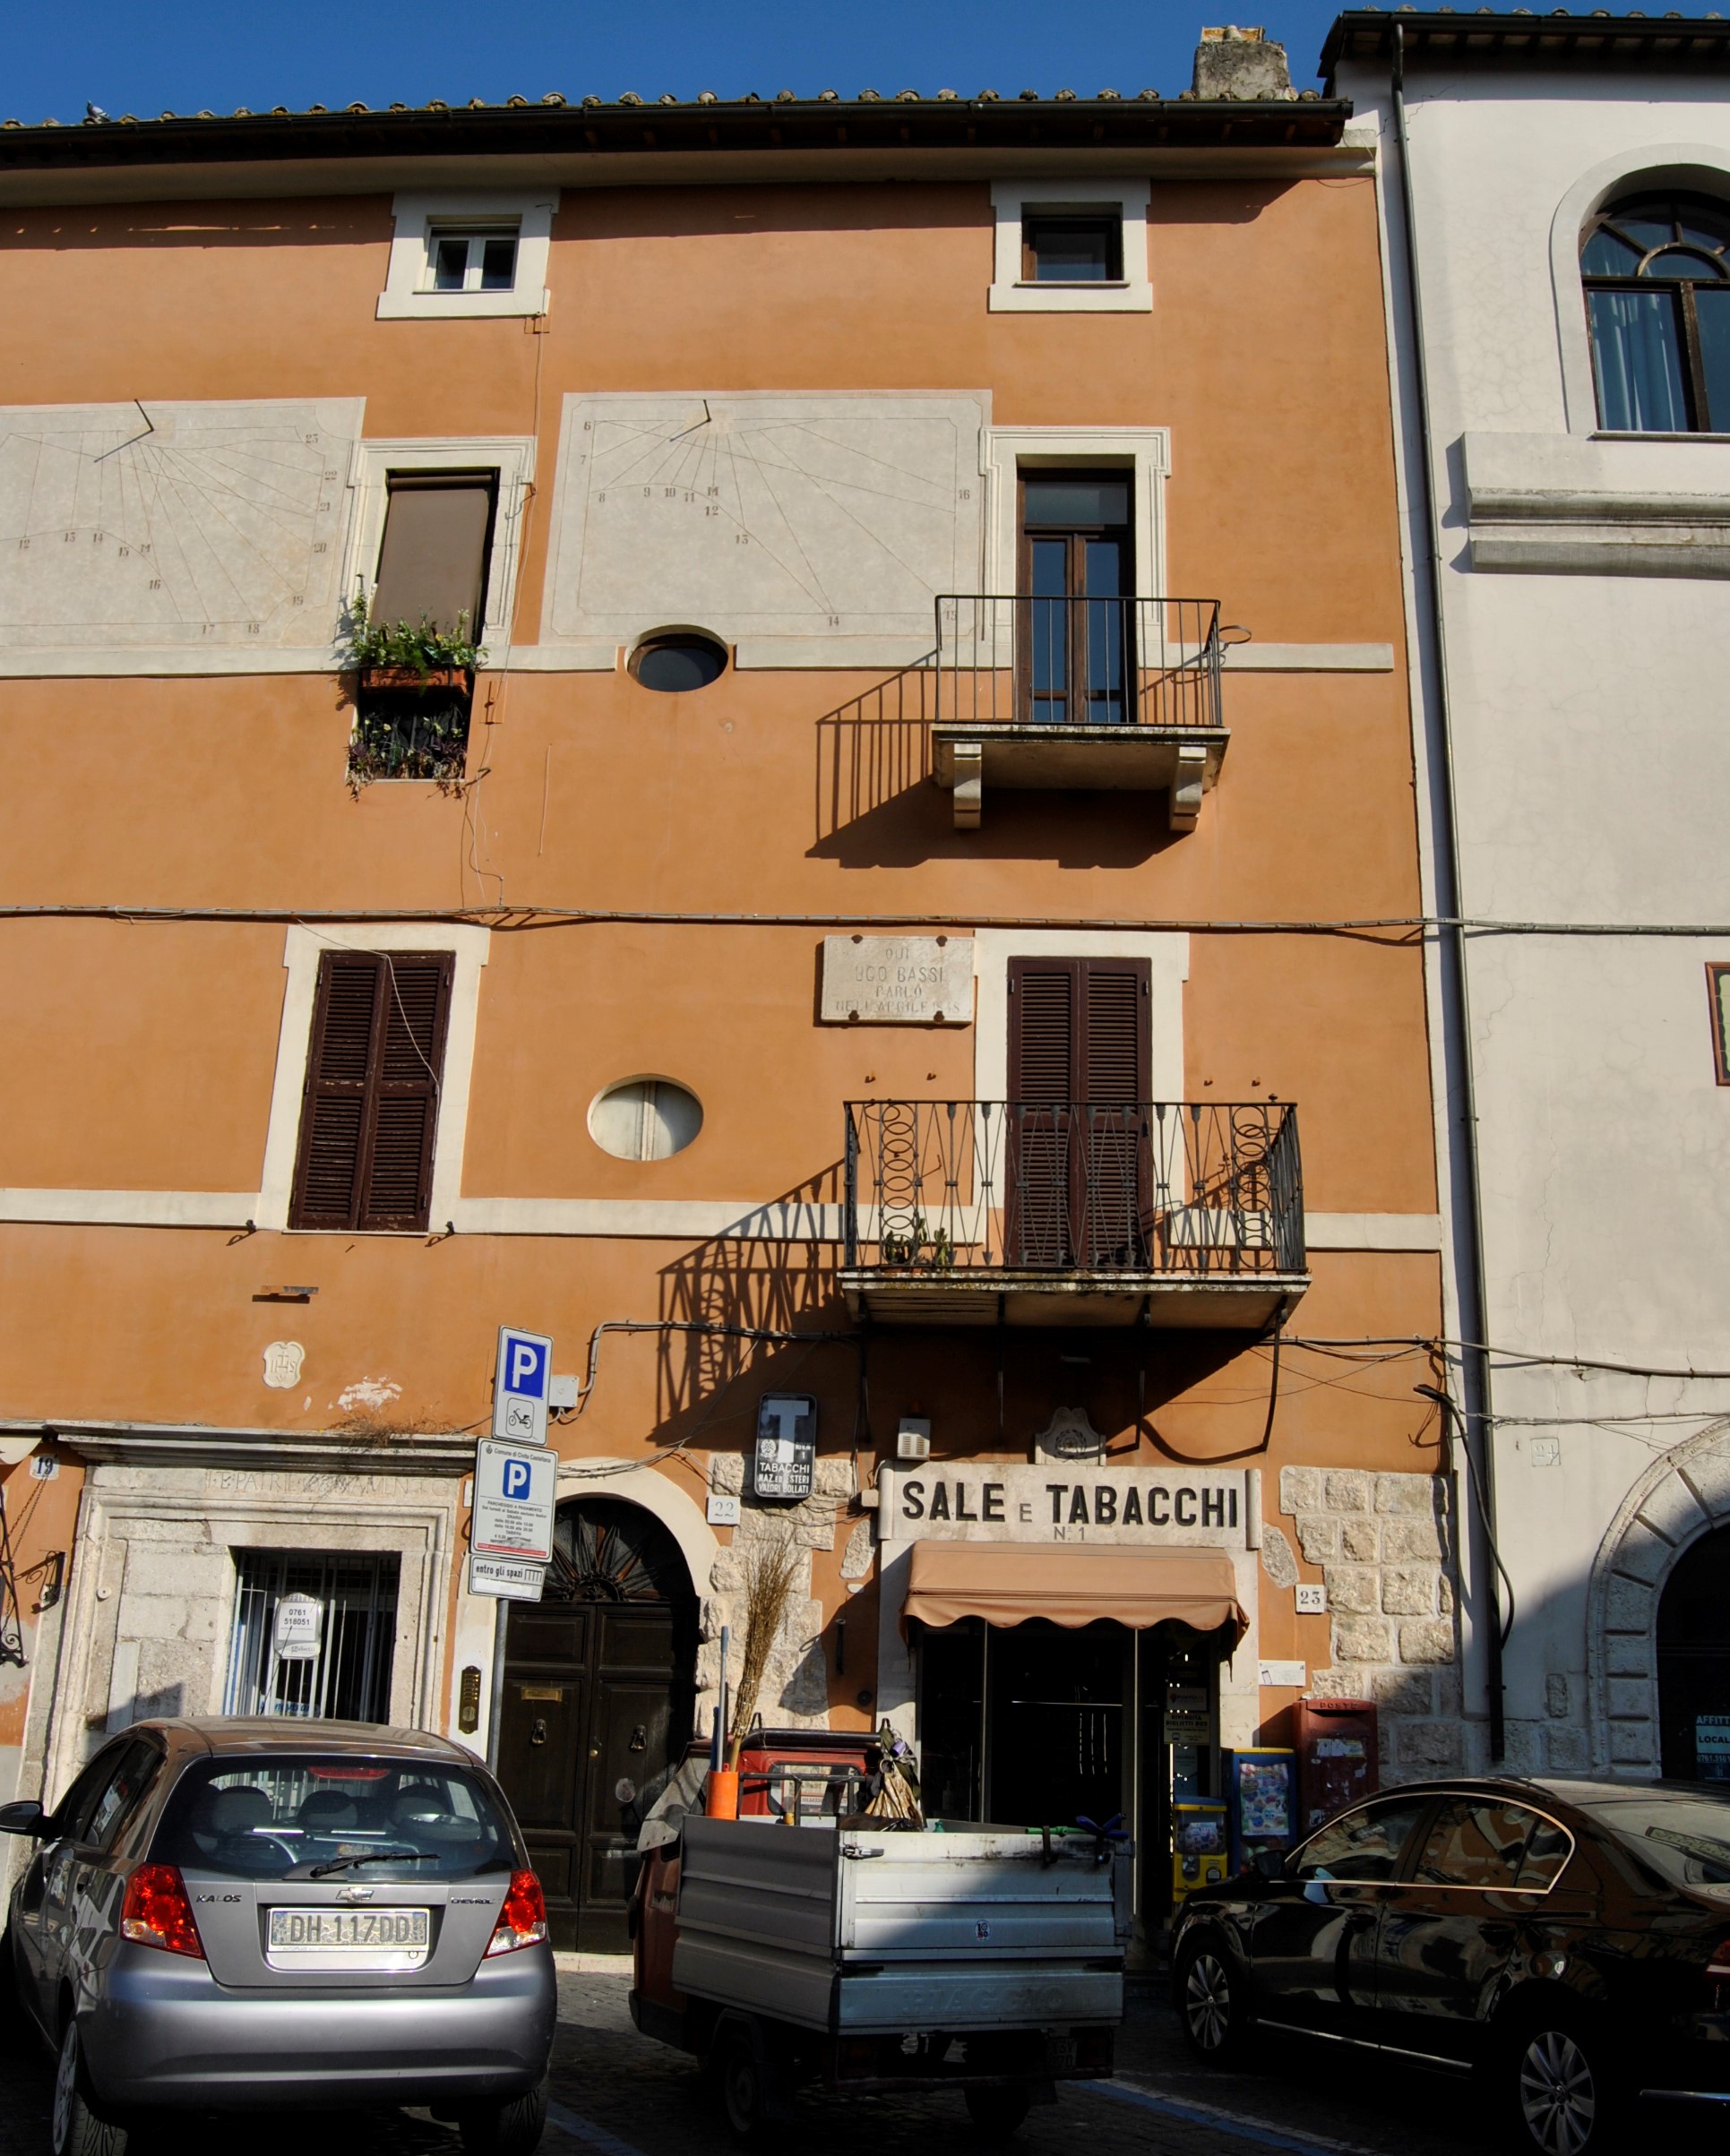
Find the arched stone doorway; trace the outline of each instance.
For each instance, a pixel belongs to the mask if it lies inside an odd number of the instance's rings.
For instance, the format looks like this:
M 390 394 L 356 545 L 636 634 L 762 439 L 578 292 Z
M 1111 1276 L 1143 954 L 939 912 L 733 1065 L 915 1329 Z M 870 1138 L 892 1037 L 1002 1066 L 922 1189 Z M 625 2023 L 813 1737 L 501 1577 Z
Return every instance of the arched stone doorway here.
M 1665 1581 L 1657 1616 L 1657 1653 L 1662 1772 L 1668 1778 L 1730 1782 L 1730 1527 L 1721 1527 L 1700 1538 L 1685 1550 Z
M 602 1953 L 627 1951 L 625 1908 L 634 1873 L 633 1848 L 641 1819 L 690 1740 L 699 1607 L 683 1554 L 667 1525 L 638 1505 L 611 1497 L 578 1499 L 558 1507 L 554 1555 L 540 1602 L 509 1604 L 497 1770 L 514 1807 L 546 1892 L 555 1946 Z

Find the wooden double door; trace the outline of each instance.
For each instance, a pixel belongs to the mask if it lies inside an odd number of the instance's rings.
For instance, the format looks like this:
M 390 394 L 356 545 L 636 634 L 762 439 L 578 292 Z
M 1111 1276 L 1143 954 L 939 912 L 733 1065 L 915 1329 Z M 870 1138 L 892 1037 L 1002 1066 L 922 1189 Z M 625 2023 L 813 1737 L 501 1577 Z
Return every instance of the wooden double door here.
M 1150 968 L 1147 959 L 1016 958 L 1009 960 L 1009 1087 L 1004 1239 L 1006 1264 L 1026 1268 L 1139 1268 L 1149 1263 L 1153 1130 L 1149 1100 Z
M 627 1952 L 626 1909 L 636 1869 L 635 1843 L 641 1821 L 690 1741 L 694 1689 L 696 1604 L 691 1592 L 634 1561 L 624 1584 L 638 1593 L 621 1599 L 618 1576 L 561 1566 L 556 1557 L 541 1604 L 510 1604 L 496 1765 L 544 1888 L 555 1946 L 592 1952 Z M 562 1553 L 594 1556 L 591 1507 L 574 1538 L 560 1521 Z M 624 1537 L 601 1535 L 602 1548 Z

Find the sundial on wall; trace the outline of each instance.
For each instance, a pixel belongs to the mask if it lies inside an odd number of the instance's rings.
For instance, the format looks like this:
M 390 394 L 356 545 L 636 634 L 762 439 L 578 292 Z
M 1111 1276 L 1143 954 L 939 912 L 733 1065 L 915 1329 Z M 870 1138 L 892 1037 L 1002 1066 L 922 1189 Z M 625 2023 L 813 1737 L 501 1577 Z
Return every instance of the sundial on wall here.
M 362 400 L 159 403 L 0 408 L 0 640 L 21 650 L 59 647 L 326 648 L 334 633 L 352 446 L 360 431 Z
M 929 639 L 938 594 L 977 588 L 983 502 L 980 451 L 985 399 L 970 394 L 801 395 L 697 393 L 570 397 L 564 402 L 547 640 L 629 640 L 663 624 L 706 627 L 731 640 Z

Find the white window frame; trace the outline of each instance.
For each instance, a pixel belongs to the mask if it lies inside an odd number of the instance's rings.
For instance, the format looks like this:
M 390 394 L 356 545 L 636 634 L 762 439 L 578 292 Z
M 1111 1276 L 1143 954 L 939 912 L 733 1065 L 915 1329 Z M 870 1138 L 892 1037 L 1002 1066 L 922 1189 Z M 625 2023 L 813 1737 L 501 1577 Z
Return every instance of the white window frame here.
M 1045 468 L 1123 468 L 1132 473 L 1133 594 L 1147 597 L 1165 596 L 1166 553 L 1165 483 L 1171 470 L 1170 429 L 1158 426 L 1109 429 L 1011 426 L 989 429 L 986 451 L 991 498 L 986 514 L 987 591 L 1009 594 L 1016 591 L 1020 545 L 1018 518 L 1019 476 Z
M 321 958 L 326 951 L 451 953 L 454 962 L 439 1101 L 427 1232 L 438 1233 L 455 1217 L 461 1198 L 464 1149 L 475 1049 L 481 970 L 488 960 L 491 931 L 483 926 L 419 923 L 288 928 L 283 959 L 287 976 L 256 1222 L 259 1229 L 288 1233 Z M 319 1228 L 292 1231 L 302 1233 L 352 1233 Z
M 991 188 L 995 228 L 994 280 L 988 295 L 988 311 L 1045 313 L 1149 313 L 1153 305 L 1148 253 L 1148 219 L 1151 184 L 1146 179 L 1096 180 L 1078 178 L 995 182 Z M 1029 212 L 1115 207 L 1122 219 L 1123 279 L 1107 282 L 1040 282 L 1023 279 L 1023 219 Z
M 535 468 L 536 444 L 533 436 L 447 439 L 362 439 L 353 448 L 349 483 L 355 497 L 343 568 L 342 601 L 347 606 L 359 591 L 371 602 L 376 585 L 392 475 L 403 473 L 496 471 L 497 491 L 479 640 L 492 640 L 488 657 L 496 664 L 511 640 L 523 519 Z
M 1550 236 L 1551 267 L 1567 432 L 1574 435 L 1636 442 L 1674 442 L 1687 443 L 1723 441 L 1722 434 L 1627 434 L 1600 429 L 1580 260 L 1582 236 L 1588 223 L 1611 199 L 1640 190 L 1691 192 L 1730 204 L 1730 158 L 1719 145 L 1677 142 L 1627 149 L 1589 168 L 1562 197 L 1553 217 Z
M 480 281 L 485 271 L 485 247 L 495 242 L 507 242 L 512 249 L 512 281 L 508 290 L 514 295 L 516 288 L 516 256 L 521 245 L 521 232 L 517 221 L 480 223 L 440 219 L 429 223 L 423 287 L 444 299 L 486 289 Z M 465 268 L 463 284 L 454 288 L 441 287 L 436 282 L 438 252 L 448 243 L 463 243 Z M 508 288 L 496 287 L 490 288 L 497 294 Z M 478 244 L 481 250 L 478 258 L 475 253 Z
M 557 189 L 530 191 L 402 192 L 393 201 L 394 227 L 385 286 L 375 308 L 378 320 L 441 320 L 539 316 L 547 314 L 551 298 L 547 288 L 552 220 L 560 202 Z M 514 227 L 517 234 L 515 279 L 510 292 L 439 292 L 430 288 L 431 238 L 441 226 L 500 228 Z

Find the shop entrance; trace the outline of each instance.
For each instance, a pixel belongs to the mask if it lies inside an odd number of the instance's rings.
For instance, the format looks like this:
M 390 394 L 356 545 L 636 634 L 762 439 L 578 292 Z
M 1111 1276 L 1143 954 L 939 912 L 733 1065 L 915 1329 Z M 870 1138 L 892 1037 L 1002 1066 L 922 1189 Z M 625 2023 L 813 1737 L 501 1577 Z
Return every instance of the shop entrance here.
M 1140 1632 L 1109 1620 L 1066 1629 L 1040 1618 L 1003 1628 L 970 1618 L 941 1628 L 920 1627 L 917 1650 L 923 1798 L 928 1816 L 1033 1827 L 1122 1818 L 1138 1847 L 1136 1913 L 1150 1927 L 1162 1923 L 1171 1903 L 1171 1805 L 1215 1793 L 1218 1639 L 1174 1622 Z
M 1711 1532 L 1690 1547 L 1673 1570 L 1660 1598 L 1657 1633 L 1662 1773 L 1671 1778 L 1730 1782 L 1730 1527 Z
M 697 1605 L 683 1557 L 667 1529 L 642 1508 L 617 1499 L 590 1499 L 561 1506 L 542 1602 L 509 1604 L 496 1765 L 545 1889 L 554 1946 L 595 1952 L 627 1952 L 626 1905 L 634 1877 L 634 1843 L 642 1818 L 690 1740 L 694 1689 Z

